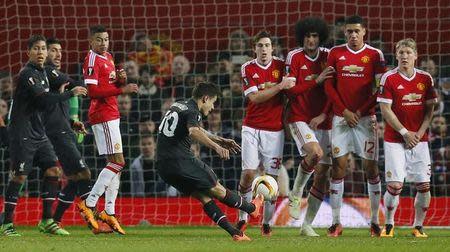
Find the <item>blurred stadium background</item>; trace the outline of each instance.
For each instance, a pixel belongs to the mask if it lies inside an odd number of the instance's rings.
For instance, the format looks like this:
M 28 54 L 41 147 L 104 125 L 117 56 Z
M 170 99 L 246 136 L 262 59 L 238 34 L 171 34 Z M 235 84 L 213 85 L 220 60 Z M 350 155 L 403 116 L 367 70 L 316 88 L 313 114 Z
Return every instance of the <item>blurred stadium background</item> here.
M 400 38 L 411 37 L 418 41 L 419 53 L 418 67 L 432 73 L 440 96 L 440 104 L 431 125 L 432 175 L 432 200 L 426 225 L 450 226 L 450 145 L 447 133 L 450 108 L 450 0 L 386 0 L 308 1 L 166 0 L 81 0 L 10 0 L 0 4 L 0 115 L 6 119 L 11 100 L 12 80 L 26 61 L 26 42 L 30 35 L 39 33 L 60 39 L 64 48 L 62 70 L 79 80 L 81 76 L 80 67 L 88 50 L 88 26 L 101 23 L 108 28 L 111 40 L 110 49 L 117 66 L 127 70 L 129 81 L 141 85 L 138 95 L 118 97 L 122 116 L 121 129 L 127 166 L 122 175 L 118 213 L 124 224 L 150 223 L 155 224 L 192 224 L 211 225 L 210 220 L 203 214 L 200 204 L 179 194 L 172 188 L 167 187 L 157 176 L 154 169 L 155 134 L 162 115 L 174 100 L 189 97 L 193 86 L 196 82 L 207 80 L 219 83 L 223 93 L 217 113 L 212 113 L 204 122 L 205 128 L 213 133 L 233 138 L 240 142 L 240 128 L 245 107 L 240 80 L 240 65 L 252 57 L 251 36 L 263 29 L 269 30 L 274 37 L 275 55 L 285 57 L 288 51 L 296 47 L 293 28 L 297 19 L 311 15 L 323 16 L 330 25 L 330 39 L 325 46 L 330 47 L 344 42 L 342 27 L 344 16 L 360 14 L 367 22 L 366 42 L 383 51 L 390 67 L 394 65 L 393 46 Z M 344 225 L 363 226 L 367 224 L 368 213 L 365 178 L 359 161 L 356 157 L 349 164 L 345 187 L 345 205 L 342 213 Z M 30 175 L 17 209 L 16 224 L 35 225 L 40 215 L 39 187 L 41 173 L 37 167 Z M 292 139 L 288 138 L 285 146 L 284 177 L 280 179 L 281 196 L 273 223 L 280 225 L 299 225 L 287 217 L 285 196 L 300 159 Z M 194 145 L 193 148 L 199 157 L 211 166 L 227 187 L 237 189 L 241 166 L 240 155 L 224 162 L 207 149 Z M 88 134 L 79 145 L 95 179 L 104 164 L 104 158 L 97 156 L 92 133 Z M 400 225 L 411 225 L 413 217 L 413 201 L 414 189 L 408 187 L 403 190 L 397 221 Z M 0 150 L 0 190 L 3 196 L 8 179 L 8 149 L 4 145 Z M 324 203 L 314 224 L 326 227 L 331 221 L 331 208 Z M 64 224 L 69 225 L 83 223 L 73 207 L 66 214 Z M 89 99 L 80 99 L 80 119 L 86 122 Z M 232 219 L 236 218 L 236 212 L 227 208 L 226 212 Z M 379 116 L 379 135 L 382 136 L 383 125 Z M 384 159 L 381 154 L 380 167 L 383 172 Z

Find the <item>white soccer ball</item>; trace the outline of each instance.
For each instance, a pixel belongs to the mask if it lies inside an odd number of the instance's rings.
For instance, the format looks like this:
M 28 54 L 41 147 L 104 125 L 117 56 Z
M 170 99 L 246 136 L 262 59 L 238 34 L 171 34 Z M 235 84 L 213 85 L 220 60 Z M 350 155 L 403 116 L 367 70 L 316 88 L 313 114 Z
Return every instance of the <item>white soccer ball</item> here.
M 252 183 L 252 188 L 253 196 L 254 198 L 257 194 L 261 194 L 264 196 L 264 200 L 266 201 L 270 201 L 275 200 L 278 195 L 278 186 L 277 182 L 272 176 L 264 175 L 256 177 Z

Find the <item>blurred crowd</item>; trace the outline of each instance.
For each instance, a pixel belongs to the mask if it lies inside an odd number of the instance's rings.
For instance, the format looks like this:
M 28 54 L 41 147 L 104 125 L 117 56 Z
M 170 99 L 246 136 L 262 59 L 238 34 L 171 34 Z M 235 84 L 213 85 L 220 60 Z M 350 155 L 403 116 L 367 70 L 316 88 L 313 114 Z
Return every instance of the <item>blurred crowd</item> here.
M 139 92 L 135 95 L 119 95 L 118 101 L 121 118 L 121 130 L 127 167 L 122 172 L 121 196 L 175 196 L 180 195 L 175 189 L 167 186 L 158 176 L 155 169 L 156 134 L 162 117 L 174 101 L 190 97 L 194 85 L 199 82 L 210 81 L 220 85 L 222 93 L 217 109 L 204 120 L 204 126 L 210 133 L 234 139 L 240 144 L 241 129 L 246 103 L 243 95 L 240 70 L 242 64 L 253 58 L 251 39 L 248 33 L 238 28 L 229 34 L 228 46 L 210 56 L 206 64 L 194 64 L 182 53 L 176 52 L 144 32 L 137 32 L 131 39 L 130 48 L 127 48 L 122 61 L 115 63 L 127 71 L 128 82 L 139 84 Z M 432 195 L 437 196 L 450 195 L 450 143 L 447 133 L 450 114 L 450 74 L 437 64 L 438 58 L 422 57 L 417 67 L 429 72 L 433 76 L 440 100 L 430 127 L 430 143 L 432 155 Z M 192 148 L 194 154 L 212 167 L 223 184 L 229 188 L 237 189 L 241 170 L 241 156 L 236 154 L 229 160 L 223 161 L 213 151 L 193 143 Z M 283 166 L 279 180 L 281 196 L 286 196 L 294 176 L 294 171 L 301 159 L 291 138 L 287 136 Z M 361 168 L 360 160 L 353 158 L 349 160 L 345 189 L 346 196 L 364 196 L 367 190 L 363 172 Z M 97 155 L 93 135 L 89 133 L 79 146 L 94 176 L 104 167 L 105 160 Z M 0 115 L 6 122 L 13 88 L 13 80 L 9 72 L 0 72 Z M 9 168 L 7 147 L 3 146 L 0 150 L 1 169 L 0 174 L 0 190 L 5 190 Z M 30 175 L 28 184 L 24 191 L 26 195 L 37 196 L 39 191 L 39 169 L 34 169 Z M 327 47 L 345 43 L 342 27 L 343 22 L 339 18 L 332 28 L 333 33 Z M 383 46 L 382 38 L 371 39 L 368 43 L 384 52 L 389 66 L 395 65 L 391 51 Z M 281 38 L 274 38 L 273 43 L 275 56 L 283 58 L 291 48 L 286 48 Z M 87 122 L 87 113 L 89 106 L 89 98 L 82 98 L 80 105 L 80 119 Z M 384 125 L 378 112 L 378 134 L 382 144 Z M 383 175 L 384 158 L 381 148 L 379 164 Z M 409 195 L 410 191 L 405 188 L 403 194 Z

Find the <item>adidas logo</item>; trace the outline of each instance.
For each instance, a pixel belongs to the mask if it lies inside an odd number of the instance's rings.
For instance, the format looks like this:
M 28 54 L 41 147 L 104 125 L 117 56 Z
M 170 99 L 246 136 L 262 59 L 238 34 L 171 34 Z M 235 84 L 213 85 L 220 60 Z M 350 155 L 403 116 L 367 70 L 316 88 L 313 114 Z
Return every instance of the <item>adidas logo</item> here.
M 401 84 L 396 88 L 399 89 L 404 89 L 404 88 Z
M 341 60 L 346 60 L 345 56 L 342 56 L 338 59 Z
M 299 69 L 306 70 L 308 69 L 306 65 L 304 65 Z
M 254 79 L 259 78 L 259 76 L 256 72 L 252 77 Z

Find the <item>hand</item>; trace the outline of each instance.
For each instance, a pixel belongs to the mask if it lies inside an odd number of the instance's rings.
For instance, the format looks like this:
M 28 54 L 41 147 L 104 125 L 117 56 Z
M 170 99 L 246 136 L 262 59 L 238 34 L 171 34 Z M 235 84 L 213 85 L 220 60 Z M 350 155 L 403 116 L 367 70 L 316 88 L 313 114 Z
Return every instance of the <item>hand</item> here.
M 295 86 L 296 80 L 294 77 L 283 77 L 282 80 L 277 86 L 279 89 L 280 90 L 290 89 L 291 88 Z
M 403 136 L 405 142 L 405 146 L 407 149 L 411 149 L 415 147 L 420 141 L 420 138 L 418 138 L 415 132 L 407 131 L 409 132 L 404 135 Z
M 333 78 L 334 76 L 335 71 L 333 67 L 329 66 L 322 71 L 322 72 L 315 80 L 317 84 L 321 84 L 322 83 L 327 79 Z
M 229 152 L 230 151 L 226 149 L 217 144 L 217 145 L 214 149 L 221 159 L 228 160 L 230 157 Z
M 126 81 L 127 77 L 126 71 L 123 69 L 121 69 L 117 71 L 117 78 L 121 81 Z
M 6 127 L 6 125 L 4 121 L 4 119 L 1 115 L 0 118 L 0 127 Z
M 358 123 L 359 121 L 359 116 L 355 113 L 354 113 L 347 109 L 346 108 L 343 112 L 343 115 L 345 120 L 350 128 L 354 128 Z
M 71 92 L 72 92 L 74 96 L 81 96 L 79 95 L 86 96 L 87 94 L 87 89 L 85 87 L 77 86 L 72 89 L 71 88 Z
M 241 148 L 233 139 L 219 138 L 218 143 L 220 145 L 224 148 L 230 151 L 231 153 L 236 154 L 241 151 Z
M 309 127 L 314 130 L 317 130 L 318 127 L 324 120 L 325 122 L 326 116 L 327 118 L 326 114 L 323 113 L 319 115 L 320 116 L 315 117 L 312 119 L 311 120 L 309 124 Z
M 69 82 L 65 82 L 67 83 L 63 83 L 59 88 L 59 92 L 62 93 L 64 92 L 67 85 L 69 85 Z
M 129 83 L 131 84 L 128 84 L 121 88 L 123 93 L 125 94 L 130 93 L 137 93 L 139 88 L 138 89 L 138 85 L 133 83 Z
M 420 130 L 414 134 L 416 135 L 416 136 L 419 140 L 422 139 L 422 138 L 425 133 L 424 131 L 420 131 Z
M 72 126 L 73 130 L 78 134 L 85 134 L 83 135 L 87 134 L 87 132 L 83 123 L 79 121 L 75 121 Z

